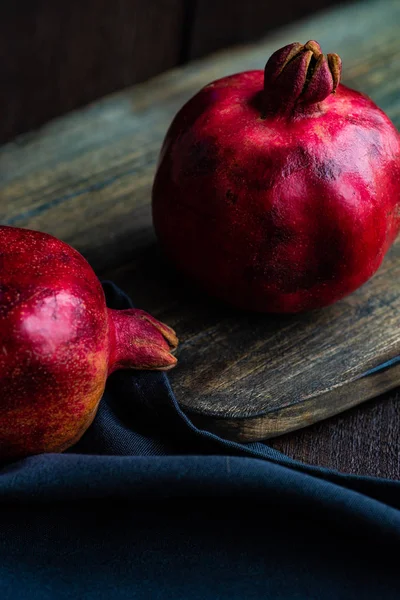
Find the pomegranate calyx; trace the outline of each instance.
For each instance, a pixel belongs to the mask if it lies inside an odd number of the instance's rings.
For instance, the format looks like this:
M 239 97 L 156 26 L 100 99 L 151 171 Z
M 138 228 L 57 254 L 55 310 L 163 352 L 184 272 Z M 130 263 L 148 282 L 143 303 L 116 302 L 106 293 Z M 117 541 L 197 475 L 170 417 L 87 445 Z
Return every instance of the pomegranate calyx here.
M 322 53 L 320 45 L 316 41 L 310 40 L 306 44 L 294 43 L 286 46 L 273 53 L 266 65 L 264 73 L 264 101 L 267 112 L 290 113 L 297 107 L 311 106 L 325 100 L 330 94 L 335 93 L 340 81 L 341 69 L 341 58 L 336 54 L 330 54 L 326 56 Z
M 110 345 L 109 374 L 118 369 L 124 368 L 137 369 L 168 370 L 176 366 L 177 360 L 172 353 L 177 349 L 178 339 L 173 329 L 162 323 L 143 310 L 135 309 L 118 310 L 108 309 L 108 314 L 110 329 Z

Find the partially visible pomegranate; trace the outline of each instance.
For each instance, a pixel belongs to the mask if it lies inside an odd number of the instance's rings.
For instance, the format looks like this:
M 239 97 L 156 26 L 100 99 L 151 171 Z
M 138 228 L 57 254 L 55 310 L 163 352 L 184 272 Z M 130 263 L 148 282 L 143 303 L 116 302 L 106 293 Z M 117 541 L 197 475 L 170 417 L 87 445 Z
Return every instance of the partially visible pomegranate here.
M 277 312 L 299 312 L 331 304 L 357 289 L 376 272 L 400 228 L 400 144 L 398 132 L 385 114 L 365 95 L 339 84 L 342 63 L 336 54 L 324 56 L 317 41 L 309 41 L 304 45 L 293 43 L 279 50 L 270 57 L 264 71 L 243 72 L 220 79 L 204 87 L 178 112 L 167 133 L 160 156 L 153 188 L 153 220 L 155 231 L 166 253 L 179 269 L 213 295 L 244 309 Z
M 0 227 L 0 460 L 18 458 L 38 453 L 62 451 L 75 443 L 90 425 L 96 413 L 108 375 L 117 369 L 170 369 L 177 362 L 169 350 L 176 347 L 178 341 L 173 330 L 143 311 L 134 309 L 118 311 L 106 308 L 103 290 L 91 267 L 77 251 L 61 241 L 45 233 L 9 227 Z

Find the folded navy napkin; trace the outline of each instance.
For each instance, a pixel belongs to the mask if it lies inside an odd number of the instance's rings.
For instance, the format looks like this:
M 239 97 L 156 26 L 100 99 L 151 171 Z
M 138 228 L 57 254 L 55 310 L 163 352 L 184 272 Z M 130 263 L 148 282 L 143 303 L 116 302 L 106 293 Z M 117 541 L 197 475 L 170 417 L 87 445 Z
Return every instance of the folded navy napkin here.
M 165 373 L 125 371 L 111 375 L 95 421 L 78 444 L 63 454 L 38 455 L 0 468 L 0 596 L 1 600 L 94 599 L 170 599 L 174 600 L 235 599 L 399 599 L 400 593 L 398 558 L 400 535 L 400 482 L 347 475 L 299 463 L 261 443 L 237 444 L 196 428 L 179 408 Z M 110 282 L 104 284 L 108 305 L 117 309 L 130 308 L 130 299 Z

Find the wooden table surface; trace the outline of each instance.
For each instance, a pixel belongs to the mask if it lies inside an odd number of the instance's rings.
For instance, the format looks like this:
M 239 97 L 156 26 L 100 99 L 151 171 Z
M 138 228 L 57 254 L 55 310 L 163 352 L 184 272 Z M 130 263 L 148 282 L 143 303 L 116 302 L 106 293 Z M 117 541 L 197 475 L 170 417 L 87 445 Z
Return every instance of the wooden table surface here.
M 112 279 L 131 295 L 135 303 L 176 328 L 186 352 L 190 352 L 190 340 L 204 333 L 206 342 L 208 328 L 218 317 L 221 309 L 186 286 L 166 265 L 156 243 L 151 222 L 150 193 L 158 152 L 168 124 L 181 105 L 203 85 L 216 78 L 234 72 L 263 67 L 270 54 L 277 48 L 287 43 L 317 38 L 325 52 L 339 52 L 344 63 L 343 82 L 369 94 L 387 113 L 398 127 L 400 123 L 400 42 L 398 34 L 400 7 L 398 0 L 357 3 L 332 10 L 277 32 L 255 45 L 224 52 L 167 73 L 145 83 L 104 99 L 77 112 L 50 123 L 38 131 L 21 137 L 0 149 L 0 221 L 4 224 L 33 228 L 52 233 L 74 246 L 89 260 L 100 278 Z M 397 393 L 391 393 L 311 427 L 268 441 L 271 445 L 297 459 L 354 473 L 400 478 L 399 445 L 400 407 Z M 179 398 L 181 372 L 178 368 L 171 373 L 171 380 Z

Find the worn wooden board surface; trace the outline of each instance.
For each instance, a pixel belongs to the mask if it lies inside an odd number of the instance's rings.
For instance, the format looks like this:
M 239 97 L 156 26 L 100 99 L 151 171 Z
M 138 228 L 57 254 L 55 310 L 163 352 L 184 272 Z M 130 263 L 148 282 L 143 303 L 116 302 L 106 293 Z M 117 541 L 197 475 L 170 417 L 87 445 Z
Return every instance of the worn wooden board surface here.
M 219 76 L 251 68 L 262 68 L 271 51 L 288 42 L 318 38 L 326 52 L 339 51 L 344 62 L 344 82 L 370 94 L 398 126 L 400 122 L 400 43 L 398 37 L 400 3 L 394 0 L 386 2 L 364 2 L 332 11 L 279 32 L 257 45 L 220 54 L 165 74 L 149 82 L 106 99 L 55 122 L 0 149 L 0 222 L 48 231 L 73 245 L 87 257 L 100 277 L 112 278 L 133 296 L 135 303 L 176 328 L 181 340 L 179 367 L 170 374 L 179 402 L 188 410 L 214 415 L 200 420 L 209 427 L 228 427 L 227 435 L 250 439 L 309 424 L 399 384 L 400 365 L 394 361 L 384 369 L 371 371 L 399 354 L 399 243 L 395 246 L 375 278 L 355 294 L 331 308 L 308 315 L 281 318 L 244 314 L 215 303 L 187 286 L 163 260 L 153 234 L 150 209 L 150 190 L 159 148 L 166 129 L 177 109 L 202 85 Z M 400 419 L 394 395 L 373 405 L 378 407 L 369 424 L 351 414 L 338 417 L 336 429 L 329 421 L 326 452 L 319 450 L 324 429 L 310 438 L 310 432 L 293 434 L 272 442 L 275 446 L 301 459 L 354 471 L 399 476 L 397 445 L 387 445 L 387 439 L 396 439 Z M 358 456 L 349 457 L 349 439 L 357 440 Z M 361 416 L 372 410 L 370 406 L 358 409 Z M 365 454 L 370 457 L 366 467 Z

